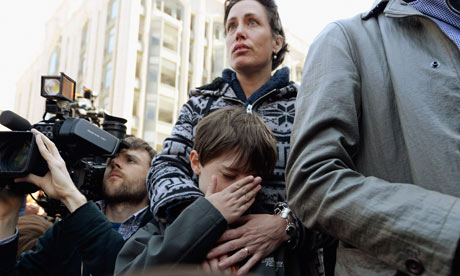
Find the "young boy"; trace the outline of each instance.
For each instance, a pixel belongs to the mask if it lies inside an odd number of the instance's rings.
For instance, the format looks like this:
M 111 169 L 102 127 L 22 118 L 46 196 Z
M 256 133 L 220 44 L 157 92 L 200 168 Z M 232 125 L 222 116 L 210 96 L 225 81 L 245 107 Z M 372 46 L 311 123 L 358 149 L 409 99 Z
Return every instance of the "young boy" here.
M 155 265 L 166 264 L 174 266 L 178 264 L 197 264 L 202 263 L 201 267 L 207 271 L 216 271 L 218 260 L 206 260 L 206 253 L 215 246 L 216 242 L 226 229 L 250 208 L 260 187 L 261 178 L 271 174 L 277 161 L 277 149 L 275 137 L 265 124 L 261 118 L 254 114 L 248 114 L 242 107 L 227 107 L 222 109 L 215 111 L 200 121 L 196 130 L 194 149 L 190 154 L 191 166 L 193 171 L 198 178 L 198 184 L 205 197 L 198 199 L 186 208 L 182 212 L 174 222 L 169 225 L 154 220 L 142 228 L 127 241 L 121 251 L 116 261 L 115 274 L 131 272 L 143 270 Z M 265 275 L 287 275 L 284 270 L 285 246 L 281 246 L 277 251 L 254 266 L 251 271 Z M 233 273 L 238 269 L 233 268 Z M 222 256 L 219 260 L 226 257 Z

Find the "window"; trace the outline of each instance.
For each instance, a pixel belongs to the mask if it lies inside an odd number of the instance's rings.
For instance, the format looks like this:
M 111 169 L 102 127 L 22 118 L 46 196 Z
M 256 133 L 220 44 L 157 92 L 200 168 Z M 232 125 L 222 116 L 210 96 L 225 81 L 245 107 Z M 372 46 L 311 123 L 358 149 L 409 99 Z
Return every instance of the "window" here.
M 296 80 L 297 82 L 301 82 L 302 78 L 302 76 L 303 70 L 302 65 L 297 65 L 296 68 Z
M 182 20 L 183 15 L 182 14 L 182 9 L 181 5 L 178 1 L 172 0 L 167 0 L 169 1 L 164 1 L 164 13 L 165 13 L 178 20 Z
M 78 73 L 79 79 L 78 81 L 80 81 L 84 74 L 86 66 L 86 54 L 84 53 L 83 52 L 80 56 L 80 64 Z
M 88 38 L 88 21 L 84 26 L 82 32 L 80 47 L 80 61 L 78 73 L 78 81 L 80 82 L 82 79 L 85 72 L 86 66 L 86 53 Z
M 174 109 L 174 103 L 173 99 L 168 98 L 164 97 L 161 97 L 159 103 L 159 110 L 158 119 L 159 121 L 171 124 L 173 123 Z
M 195 16 L 192 12 L 191 17 L 190 25 L 190 29 L 193 33 L 195 26 L 195 21 L 194 23 L 195 19 Z
M 155 107 L 155 105 L 151 104 L 149 104 L 145 107 L 147 107 L 145 111 L 146 117 L 147 120 L 153 122 L 154 122 L 155 118 L 155 110 L 156 112 Z
M 156 19 L 152 19 L 151 21 L 150 30 L 151 38 L 150 36 L 149 47 L 149 57 L 159 57 L 160 55 L 160 49 L 161 45 L 160 44 L 161 28 L 162 24 L 160 20 Z
M 224 25 L 222 23 L 218 22 L 214 22 L 213 26 L 214 30 L 214 40 L 225 40 L 224 31 Z
M 135 118 L 138 114 L 138 110 L 140 94 L 139 91 L 135 91 L 134 93 L 133 102 L 133 107 L 132 114 Z M 139 127 L 137 124 L 135 127 Z
M 110 63 L 107 63 L 104 69 L 103 82 L 103 88 L 105 89 L 110 87 L 111 86 L 112 72 L 112 62 L 108 62 Z
M 203 65 L 204 65 L 202 79 L 202 84 L 206 84 L 208 81 L 208 72 L 210 71 L 209 67 L 210 65 L 208 61 L 207 63 L 207 58 L 209 50 L 208 46 L 204 46 Z
M 80 49 L 86 49 L 86 47 L 88 40 L 88 21 L 84 26 L 82 30 L 81 43 L 80 47 L 82 48 Z
M 224 69 L 225 65 L 225 48 L 223 45 L 219 45 L 214 47 L 212 55 L 212 66 L 211 78 L 213 79 L 220 76 L 223 69 Z
M 141 78 L 142 62 L 142 53 L 138 53 L 137 56 L 136 62 L 136 66 L 135 77 L 140 79 Z
M 108 108 L 108 107 L 110 103 L 110 99 L 109 97 L 113 71 L 113 66 L 111 60 L 104 65 L 102 79 L 100 94 L 98 95 L 99 107 L 105 109 L 103 108 Z
M 182 13 L 182 9 L 179 5 L 181 4 L 177 4 L 176 11 L 176 19 L 180 21 L 181 21 L 183 17 Z
M 116 29 L 112 28 L 108 31 L 106 39 L 107 43 L 106 44 L 106 53 L 104 54 L 111 54 L 113 52 L 115 45 L 115 30 Z
M 58 73 L 59 59 L 60 51 L 59 47 L 56 47 L 53 52 L 50 58 L 49 65 L 48 74 L 51 75 L 57 75 Z
M 176 52 L 178 47 L 177 48 L 178 36 L 178 29 L 168 24 L 165 24 L 164 27 L 164 31 L 163 46 L 175 52 Z
M 108 13 L 108 15 L 107 20 L 109 21 L 113 20 L 117 16 L 118 10 L 118 0 L 111 0 L 109 4 Z
M 209 22 L 205 22 L 205 35 L 204 35 L 206 40 L 210 39 L 209 38 Z
M 164 8 L 164 13 L 169 14 L 167 15 L 173 16 L 173 7 L 172 9 L 171 5 L 167 5 L 166 2 Z
M 138 36 L 138 40 L 142 42 L 143 40 L 145 25 L 145 16 L 141 15 L 139 17 L 139 27 Z
M 161 70 L 161 83 L 172 87 L 176 87 L 176 63 L 173 62 L 165 59 L 162 59 Z
M 155 0 L 154 4 L 154 8 L 161 11 L 162 9 L 162 1 L 160 0 Z

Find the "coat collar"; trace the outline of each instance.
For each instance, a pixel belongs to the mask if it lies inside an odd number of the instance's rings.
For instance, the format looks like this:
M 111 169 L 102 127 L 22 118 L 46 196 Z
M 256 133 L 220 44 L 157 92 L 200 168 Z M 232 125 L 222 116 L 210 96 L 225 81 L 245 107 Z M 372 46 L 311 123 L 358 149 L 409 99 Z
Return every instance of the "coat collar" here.
M 211 84 L 206 85 L 193 89 L 189 91 L 189 97 L 202 95 L 209 96 L 213 96 L 215 97 L 224 96 L 227 98 L 232 98 L 239 101 L 244 102 L 237 96 L 230 83 L 226 82 L 225 78 L 220 77 L 216 78 Z M 289 81 L 289 70 L 288 67 L 277 70 L 281 72 L 276 72 L 274 76 L 272 76 L 273 82 L 278 83 L 272 87 L 268 90 L 273 90 L 272 88 L 277 90 L 275 97 L 282 98 L 286 98 L 295 97 L 297 93 L 298 88 L 298 84 Z M 252 102 L 263 96 L 264 92 L 260 95 L 256 95 Z
M 408 3 L 414 0 L 376 0 L 373 5 L 371 9 L 367 12 L 362 14 L 361 17 L 364 21 L 379 14 L 383 12 L 386 16 L 393 17 L 403 17 L 415 15 L 422 15 L 419 11 L 409 5 Z

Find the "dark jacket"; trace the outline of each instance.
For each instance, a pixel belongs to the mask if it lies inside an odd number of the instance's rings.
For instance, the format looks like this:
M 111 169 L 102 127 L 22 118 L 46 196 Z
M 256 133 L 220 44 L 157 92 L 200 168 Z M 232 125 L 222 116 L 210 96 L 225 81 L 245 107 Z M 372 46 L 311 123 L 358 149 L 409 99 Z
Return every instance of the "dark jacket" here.
M 135 233 L 124 245 L 116 261 L 115 274 L 121 274 L 138 272 L 159 265 L 169 265 L 171 269 L 181 264 L 200 264 L 205 258 L 208 251 L 214 247 L 216 242 L 227 228 L 227 222 L 218 210 L 207 200 L 207 199 L 200 197 L 183 211 L 171 225 L 166 225 L 154 219 Z M 304 275 L 316 275 L 317 269 L 308 261 L 314 255 L 311 250 L 304 249 L 288 250 L 283 244 L 275 252 L 264 258 L 251 269 L 252 273 L 265 276 Z
M 37 241 L 37 250 L 24 252 L 16 262 L 15 258 L 17 250 L 17 239 L 13 242 L 0 246 L 0 275 L 82 275 L 83 271 L 88 272 L 93 276 L 113 274 L 116 256 L 125 242 L 117 231 L 113 230 L 110 222 L 93 202 L 88 202 L 67 217 L 58 222 L 46 231 L 44 235 Z M 149 211 L 144 215 L 142 226 L 151 219 L 151 215 Z

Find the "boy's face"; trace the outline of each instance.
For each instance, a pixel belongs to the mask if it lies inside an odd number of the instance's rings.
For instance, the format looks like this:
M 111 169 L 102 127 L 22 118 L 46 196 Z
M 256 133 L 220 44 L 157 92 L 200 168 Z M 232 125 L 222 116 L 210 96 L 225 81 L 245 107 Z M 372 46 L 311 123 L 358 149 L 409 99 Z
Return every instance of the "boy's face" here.
M 191 165 L 193 170 L 195 174 L 199 176 L 199 186 L 200 190 L 205 194 L 211 181 L 212 176 L 215 175 L 217 179 L 216 193 L 224 189 L 233 183 L 249 175 L 248 173 L 244 173 L 240 168 L 231 167 L 235 164 L 239 164 L 235 160 L 238 156 L 234 153 L 225 153 L 217 157 L 206 163 L 203 167 L 199 161 L 199 157 L 197 152 L 193 150 L 190 155 Z

